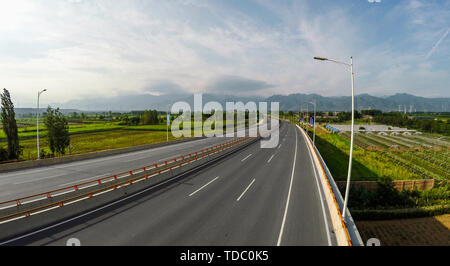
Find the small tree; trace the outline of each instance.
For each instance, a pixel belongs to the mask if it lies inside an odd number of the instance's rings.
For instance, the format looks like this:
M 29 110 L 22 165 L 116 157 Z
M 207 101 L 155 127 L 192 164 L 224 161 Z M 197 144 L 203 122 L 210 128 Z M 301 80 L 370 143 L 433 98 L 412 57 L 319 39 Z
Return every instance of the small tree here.
M 48 134 L 47 135 L 49 147 L 53 154 L 57 153 L 57 154 L 65 155 L 65 150 L 70 144 L 70 138 L 68 130 L 68 123 L 66 118 L 59 110 L 59 108 L 53 109 L 49 106 L 47 109 L 45 120 L 45 126 L 46 124 Z
M 141 117 L 142 124 L 147 125 L 151 125 L 158 124 L 159 122 L 158 118 L 158 114 L 156 110 L 147 110 L 145 111 L 144 111 Z
M 19 145 L 18 129 L 17 126 L 15 116 L 14 106 L 11 100 L 9 90 L 4 89 L 1 95 L 1 116 L 3 128 L 4 132 L 7 137 L 8 147 L 7 151 L 8 159 L 18 159 L 21 153 L 21 148 Z

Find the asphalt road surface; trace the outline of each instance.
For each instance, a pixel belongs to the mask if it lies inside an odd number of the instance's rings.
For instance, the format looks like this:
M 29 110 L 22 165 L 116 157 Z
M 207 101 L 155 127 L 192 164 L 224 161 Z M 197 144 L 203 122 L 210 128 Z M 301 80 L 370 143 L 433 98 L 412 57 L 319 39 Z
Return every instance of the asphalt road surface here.
M 67 239 L 78 238 L 82 245 L 335 245 L 336 241 L 331 229 L 331 225 L 316 175 L 304 138 L 299 129 L 292 125 L 283 123 L 280 129 L 280 142 L 276 148 L 262 148 L 259 141 L 201 170 L 120 201 L 110 206 L 10 243 L 8 245 L 66 245 Z M 121 166 L 138 165 L 148 160 L 149 154 L 142 152 L 125 158 L 132 160 Z M 95 169 L 107 163 L 103 158 L 94 165 L 74 163 L 79 166 L 89 167 L 91 174 L 104 174 L 110 163 L 102 169 Z M 118 157 L 117 162 L 119 171 L 124 157 Z M 181 145 L 197 145 L 194 143 L 188 143 Z M 75 167 L 67 167 L 66 171 Z
M 152 163 L 166 160 L 211 146 L 231 140 L 233 138 L 204 138 L 206 139 L 195 140 L 146 150 L 115 155 L 67 163 L 32 168 L 2 173 L 0 173 L 0 201 L 4 201 L 22 197 L 72 185 L 94 179 L 104 177 L 142 167 L 152 164 Z

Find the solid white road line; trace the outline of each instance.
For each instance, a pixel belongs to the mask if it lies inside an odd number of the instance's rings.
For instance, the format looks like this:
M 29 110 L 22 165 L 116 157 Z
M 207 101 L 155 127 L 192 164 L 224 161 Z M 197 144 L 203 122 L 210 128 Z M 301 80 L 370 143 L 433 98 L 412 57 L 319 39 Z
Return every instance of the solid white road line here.
M 251 154 L 249 154 L 249 155 L 242 159 L 241 162 L 245 161 L 245 160 L 251 156 L 253 155 Z
M 280 246 L 282 239 L 284 228 L 288 211 L 290 198 L 292 187 L 295 170 L 296 161 L 297 151 L 297 130 L 295 130 L 295 136 L 296 140 L 295 145 L 295 152 L 293 161 L 293 165 L 292 170 L 290 184 L 288 194 L 286 201 L 285 209 L 281 226 L 277 243 L 277 246 Z
M 213 179 L 214 180 L 209 181 L 209 182 L 198 189 L 190 194 L 189 195 L 189 196 L 193 196 L 195 194 L 199 191 L 201 190 L 217 179 L 220 177 L 218 176 Z
M 274 156 L 276 154 L 273 154 L 269 159 L 267 162 L 267 163 L 271 163 L 270 162 Z
M 242 193 L 237 199 L 236 201 L 239 201 L 251 186 L 255 181 L 255 177 L 252 181 Z
M 333 245 L 331 244 L 331 240 L 329 232 L 328 222 L 326 216 L 324 204 L 324 200 L 323 199 L 321 190 L 319 184 L 319 179 L 316 171 L 317 171 L 316 167 L 314 165 L 312 155 L 313 152 L 307 143 L 304 144 L 307 146 L 307 147 L 311 163 L 315 177 L 317 187 L 321 204 L 322 212 L 326 229 L 328 244 L 329 246 Z M 305 140 L 305 142 L 307 141 L 309 140 Z

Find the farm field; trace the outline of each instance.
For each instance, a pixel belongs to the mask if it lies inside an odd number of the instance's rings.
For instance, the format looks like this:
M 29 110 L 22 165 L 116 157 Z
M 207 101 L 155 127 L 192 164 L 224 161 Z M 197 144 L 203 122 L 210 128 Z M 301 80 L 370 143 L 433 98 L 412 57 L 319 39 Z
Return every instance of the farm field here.
M 102 121 L 84 121 L 82 122 L 69 122 L 70 143 L 72 147 L 72 154 L 76 154 L 96 151 L 113 149 L 145 144 L 148 144 L 166 141 L 166 124 L 152 125 L 140 125 L 134 126 L 120 125 L 120 122 Z M 17 120 L 18 125 L 20 144 L 23 148 L 23 152 L 19 160 L 28 160 L 37 158 L 36 143 L 36 126 L 33 122 Z M 40 121 L 39 129 L 40 143 L 41 150 L 44 150 L 46 154 L 50 153 L 46 137 L 47 131 L 43 121 Z M 6 137 L 2 129 L 0 131 L 0 148 L 7 148 Z M 169 134 L 169 140 L 174 140 L 173 134 Z
M 432 217 L 392 220 L 378 221 L 356 221 L 356 224 L 360 233 L 364 243 L 366 243 L 368 239 L 374 237 L 379 239 L 382 246 L 416 246 L 420 245 L 435 246 L 448 246 L 450 242 L 450 214 L 446 214 Z
M 375 133 L 355 133 L 353 159 L 352 180 L 376 180 L 381 177 L 389 177 L 394 180 L 406 180 L 430 178 L 438 180 L 446 180 L 450 179 L 450 174 L 448 170 L 450 167 L 450 143 L 447 138 L 429 134 L 424 134 L 407 136 L 401 135 L 379 135 Z M 347 169 L 350 144 L 350 132 L 334 134 L 322 126 L 316 126 L 316 145 L 324 158 L 333 176 L 337 180 L 345 180 L 347 173 Z M 309 129 L 309 133 L 312 137 L 312 129 Z
M 421 176 L 411 171 L 406 166 L 398 165 L 388 158 L 376 151 L 362 148 L 361 146 L 357 145 L 355 140 L 353 155 L 352 180 L 356 181 L 361 180 L 369 180 L 376 181 L 381 177 L 388 176 L 395 180 L 403 180 L 422 179 Z M 347 176 L 350 142 L 345 137 L 340 134 L 332 134 L 322 127 L 316 127 L 316 145 L 325 161 L 333 176 L 336 181 L 345 180 Z M 312 138 L 312 130 L 309 128 L 308 132 Z
M 439 180 L 450 179 L 450 155 L 449 142 L 428 136 L 416 135 L 379 135 L 375 133 L 355 133 L 355 144 L 365 149 L 370 149 L 390 159 L 394 162 L 407 168 L 412 172 L 419 175 L 423 178 L 433 178 Z M 342 133 L 348 140 L 350 137 L 350 133 Z
M 72 148 L 71 154 L 75 154 L 105 150 L 128 147 L 138 145 L 162 142 L 166 142 L 166 124 L 148 125 L 121 125 L 119 121 L 81 121 L 77 122 L 69 122 L 69 126 L 70 144 Z M 35 122 L 26 119 L 17 121 L 18 127 L 20 144 L 23 148 L 23 152 L 19 159 L 24 160 L 37 159 L 36 142 L 36 127 Z M 40 147 L 46 154 L 50 154 L 47 141 L 47 130 L 42 119 L 39 126 Z M 4 131 L 0 129 L 0 148 L 7 148 L 7 140 Z M 175 139 L 169 129 L 169 141 Z M 194 125 L 192 122 L 191 128 L 193 136 Z M 203 132 L 207 134 L 212 132 Z M 223 122 L 225 127 L 226 121 Z M 248 124 L 248 120 L 244 121 Z M 65 154 L 69 154 L 68 150 Z
M 129 130 L 120 129 L 116 130 L 112 130 L 101 132 L 74 134 L 70 136 L 70 138 L 72 149 L 72 154 L 76 154 L 128 147 L 138 145 L 162 142 L 166 142 L 166 131 L 140 130 Z M 37 157 L 36 144 L 36 138 L 29 138 L 20 142 L 24 149 L 23 153 L 20 159 L 23 160 L 35 159 Z M 40 146 L 48 155 L 50 152 L 47 143 L 47 138 L 40 138 Z M 169 133 L 169 140 L 175 140 L 173 136 Z
M 69 123 L 69 134 L 77 134 L 97 132 L 119 130 L 136 130 L 159 131 L 166 131 L 166 125 L 138 125 L 136 126 L 120 125 L 120 122 L 110 122 L 96 121 L 94 122 Z M 28 124 L 24 126 L 24 124 L 18 125 L 19 136 L 20 140 L 32 138 L 36 138 L 36 127 L 35 123 L 31 125 Z M 44 138 L 47 134 L 47 130 L 44 124 L 44 121 L 40 121 L 39 128 L 39 136 Z M 2 129 L 0 132 L 0 143 L 5 142 L 7 137 Z

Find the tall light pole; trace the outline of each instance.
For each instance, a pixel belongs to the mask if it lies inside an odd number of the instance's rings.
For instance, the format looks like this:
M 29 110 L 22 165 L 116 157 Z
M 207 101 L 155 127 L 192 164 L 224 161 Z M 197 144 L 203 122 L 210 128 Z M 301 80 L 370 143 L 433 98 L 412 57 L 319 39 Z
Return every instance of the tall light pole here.
M 39 99 L 41 94 L 47 90 L 48 89 L 45 89 L 41 91 L 38 91 L 37 104 L 37 123 L 36 121 L 37 125 L 37 157 L 38 161 L 40 159 L 40 155 L 39 140 Z
M 346 188 L 344 203 L 343 210 L 343 218 L 345 222 L 349 193 L 350 185 L 350 181 L 352 165 L 353 139 L 354 141 L 354 79 L 353 64 L 353 60 L 351 56 L 350 59 L 350 64 L 343 62 L 331 59 L 320 57 L 314 57 L 315 60 L 326 61 L 330 61 L 339 64 L 343 65 L 346 70 L 350 72 L 351 76 L 351 80 L 352 102 L 352 110 L 351 129 L 350 152 L 349 161 L 348 172 Z

